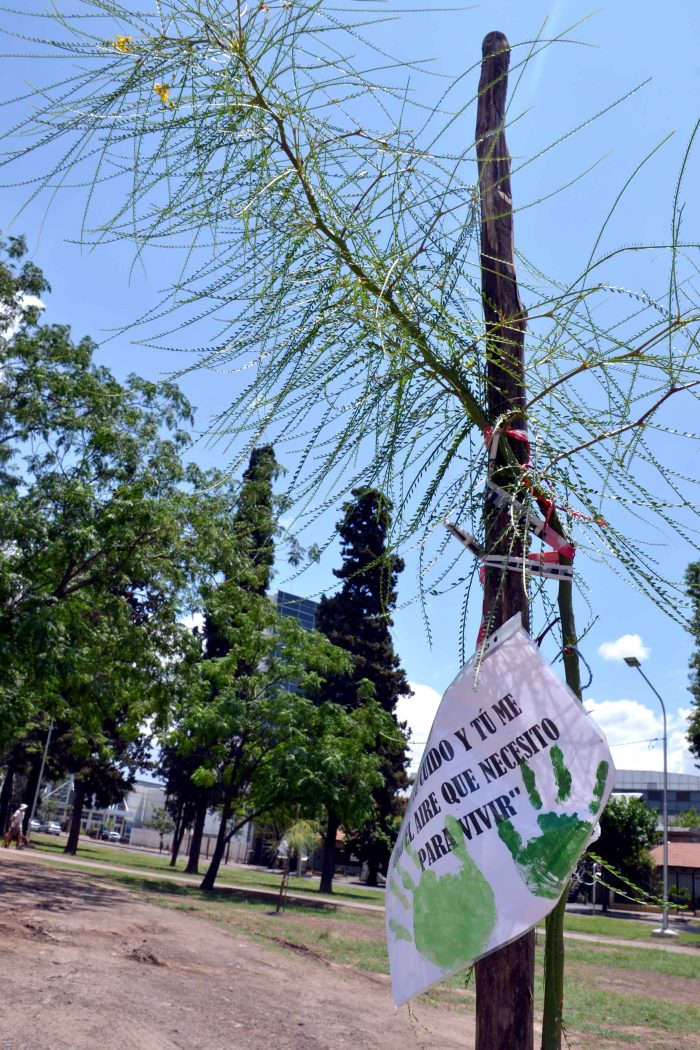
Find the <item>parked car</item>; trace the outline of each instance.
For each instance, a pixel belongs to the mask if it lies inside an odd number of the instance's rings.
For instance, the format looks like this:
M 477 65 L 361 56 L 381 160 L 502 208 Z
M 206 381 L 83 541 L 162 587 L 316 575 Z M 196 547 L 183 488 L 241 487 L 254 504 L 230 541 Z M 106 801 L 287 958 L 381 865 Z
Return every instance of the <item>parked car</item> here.
M 108 841 L 113 842 L 121 842 L 122 837 L 120 833 L 116 831 L 110 831 L 108 837 Z
M 39 823 L 38 831 L 58 836 L 61 832 L 61 825 L 54 821 L 47 821 Z
M 29 825 L 29 830 L 33 832 L 39 831 L 41 826 L 39 821 L 36 819 L 31 819 Z

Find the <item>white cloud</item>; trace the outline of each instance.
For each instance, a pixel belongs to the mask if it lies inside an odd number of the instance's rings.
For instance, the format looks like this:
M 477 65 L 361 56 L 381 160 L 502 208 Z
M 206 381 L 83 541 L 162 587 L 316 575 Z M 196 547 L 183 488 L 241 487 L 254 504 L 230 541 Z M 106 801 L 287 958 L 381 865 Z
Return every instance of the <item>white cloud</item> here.
M 663 767 L 663 723 L 661 712 L 657 712 L 636 700 L 600 701 L 590 699 L 585 701 L 584 707 L 592 716 L 605 733 L 617 768 L 661 771 Z M 698 773 L 695 760 L 688 750 L 687 733 L 687 711 L 682 709 L 676 714 L 670 714 L 668 720 L 668 772 L 687 773 Z
M 396 712 L 398 720 L 407 722 L 411 732 L 411 743 L 410 747 L 411 755 L 410 772 L 415 772 L 418 767 L 429 732 L 441 699 L 441 694 L 428 685 L 410 682 L 414 695 L 407 698 L 401 698 L 397 705 Z
M 598 648 L 599 655 L 606 661 L 616 661 L 620 662 L 627 657 L 635 657 L 641 662 L 649 658 L 651 651 L 643 642 L 641 636 L 637 634 L 628 634 L 622 636 L 613 642 L 604 642 Z

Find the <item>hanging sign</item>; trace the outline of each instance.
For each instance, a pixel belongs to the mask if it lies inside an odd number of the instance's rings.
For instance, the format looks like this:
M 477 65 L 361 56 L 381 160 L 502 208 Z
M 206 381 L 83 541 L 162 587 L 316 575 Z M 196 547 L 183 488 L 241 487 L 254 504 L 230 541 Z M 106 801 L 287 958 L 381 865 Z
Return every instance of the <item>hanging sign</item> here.
M 544 661 L 516 616 L 492 636 L 480 661 L 475 654 L 448 688 L 437 712 L 387 873 L 386 925 L 394 1001 L 398 1005 L 421 993 L 431 985 L 524 934 L 553 909 L 591 836 L 614 783 L 614 766 L 604 736 L 570 690 Z

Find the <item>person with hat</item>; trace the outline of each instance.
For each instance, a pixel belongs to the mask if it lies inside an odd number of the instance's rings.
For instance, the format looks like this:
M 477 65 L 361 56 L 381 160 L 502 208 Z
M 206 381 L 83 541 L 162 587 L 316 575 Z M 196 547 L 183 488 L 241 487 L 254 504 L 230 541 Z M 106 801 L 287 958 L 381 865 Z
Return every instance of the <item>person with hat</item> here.
M 22 849 L 24 844 L 28 841 L 24 834 L 23 825 L 25 812 L 28 807 L 23 802 L 16 811 L 12 815 L 7 832 L 3 840 L 3 847 L 9 847 L 12 841 L 15 841 L 17 849 Z

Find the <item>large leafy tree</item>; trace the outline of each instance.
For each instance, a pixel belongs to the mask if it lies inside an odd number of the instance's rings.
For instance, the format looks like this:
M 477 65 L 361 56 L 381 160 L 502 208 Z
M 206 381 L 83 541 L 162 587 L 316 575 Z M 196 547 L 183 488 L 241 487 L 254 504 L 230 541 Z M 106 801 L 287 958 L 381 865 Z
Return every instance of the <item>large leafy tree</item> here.
M 395 732 L 389 737 L 376 739 L 372 745 L 380 760 L 382 783 L 375 793 L 373 810 L 368 821 L 361 827 L 354 826 L 346 829 L 356 831 L 352 845 L 368 863 L 370 884 L 376 884 L 379 867 L 388 860 L 397 829 L 396 824 L 400 803 L 397 793 L 408 785 L 406 739 L 399 733 L 395 718 L 396 705 L 400 697 L 410 695 L 411 691 L 393 644 L 391 614 L 396 605 L 398 576 L 404 567 L 403 560 L 388 550 L 387 539 L 391 523 L 391 504 L 381 492 L 372 488 L 357 488 L 352 491 L 352 499 L 343 506 L 343 517 L 337 528 L 341 540 L 342 566 L 333 572 L 342 582 L 341 589 L 330 598 L 322 597 L 317 613 L 317 627 L 334 643 L 351 653 L 352 670 L 349 675 L 331 675 L 322 692 L 323 697 L 351 708 L 357 703 L 358 688 L 362 682 L 371 684 L 374 697 L 385 712 L 394 718 Z M 322 880 L 323 892 L 331 892 L 335 857 L 335 839 L 340 817 L 338 811 L 329 807 Z
M 689 688 L 692 695 L 692 706 L 689 720 L 688 737 L 690 751 L 694 754 L 700 766 L 700 562 L 694 562 L 688 566 L 685 577 L 688 596 L 691 602 L 692 614 L 690 625 L 690 630 L 696 641 L 696 647 L 691 657 L 690 664 L 690 675 Z
M 614 796 L 609 802 L 600 820 L 601 836 L 592 846 L 592 851 L 634 885 L 643 890 L 649 889 L 652 870 L 652 859 L 649 851 L 658 839 L 657 825 L 658 821 L 658 811 L 649 808 L 643 800 L 636 796 Z M 613 872 L 608 872 L 606 880 L 614 887 L 618 887 L 624 892 L 635 892 L 623 881 L 619 880 Z
M 192 409 L 173 383 L 150 383 L 132 375 L 123 385 L 93 360 L 95 346 L 88 338 L 76 343 L 66 326 L 40 324 L 38 307 L 26 298 L 48 289 L 37 269 L 22 262 L 22 244 L 12 241 L 0 260 L 1 303 L 8 325 L 0 341 L 0 754 L 8 755 L 34 726 L 45 725 L 51 715 L 64 725 L 62 750 L 71 773 L 89 768 L 91 782 L 96 782 L 95 768 L 115 769 L 138 744 L 144 720 L 158 710 L 172 686 L 172 665 L 192 643 L 180 619 L 194 591 L 214 497 L 207 494 L 208 478 L 183 462 Z

